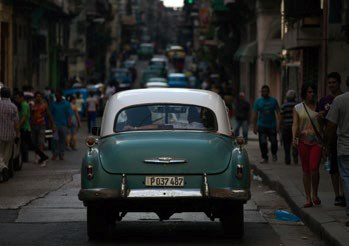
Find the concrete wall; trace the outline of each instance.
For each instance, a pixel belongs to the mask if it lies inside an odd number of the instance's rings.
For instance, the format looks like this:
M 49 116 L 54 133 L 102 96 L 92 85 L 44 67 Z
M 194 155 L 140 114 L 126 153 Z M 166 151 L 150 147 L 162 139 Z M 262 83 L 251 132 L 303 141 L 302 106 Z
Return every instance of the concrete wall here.
M 13 88 L 13 25 L 12 18 L 13 10 L 11 6 L 6 5 L 0 0 L 0 22 L 8 23 L 8 34 L 9 34 L 6 38 L 6 40 L 1 40 L 1 42 L 6 42 L 6 46 L 2 51 L 0 45 L 0 54 L 4 54 L 5 56 L 5 64 L 2 66 L 1 65 L 0 70 L 3 66 L 4 70 L 4 78 L 2 82 L 6 85 L 11 88 Z M 1 26 L 0 27 L 0 34 L 2 33 Z
M 259 95 L 260 88 L 265 84 L 272 86 L 274 84 L 271 80 L 271 78 L 276 76 L 267 76 L 269 65 L 264 62 L 261 55 L 264 49 L 265 45 L 267 41 L 268 35 L 270 32 L 270 28 L 272 24 L 276 18 L 280 18 L 278 12 L 272 11 L 266 11 L 259 10 L 257 13 L 257 68 L 256 85 L 255 90 L 256 88 L 256 95 Z

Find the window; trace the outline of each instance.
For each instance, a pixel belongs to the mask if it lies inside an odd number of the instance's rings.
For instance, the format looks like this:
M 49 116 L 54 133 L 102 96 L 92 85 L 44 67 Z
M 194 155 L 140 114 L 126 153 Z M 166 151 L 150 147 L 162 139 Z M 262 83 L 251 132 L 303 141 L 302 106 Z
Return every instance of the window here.
M 150 105 L 145 105 L 126 108 L 124 109 L 116 116 L 114 128 L 114 132 L 145 130 L 189 130 L 212 131 L 216 131 L 217 129 L 216 118 L 213 112 L 209 109 L 203 107 L 192 105 L 168 104 L 154 104 Z

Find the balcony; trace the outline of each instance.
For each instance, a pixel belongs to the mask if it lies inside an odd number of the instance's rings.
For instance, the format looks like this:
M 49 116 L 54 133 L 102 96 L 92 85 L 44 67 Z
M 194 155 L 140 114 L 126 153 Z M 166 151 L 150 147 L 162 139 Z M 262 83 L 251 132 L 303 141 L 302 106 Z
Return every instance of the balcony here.
M 286 18 L 299 18 L 309 16 L 318 16 L 322 15 L 321 2 L 321 0 L 284 0 L 284 4 L 285 8 L 284 12 Z

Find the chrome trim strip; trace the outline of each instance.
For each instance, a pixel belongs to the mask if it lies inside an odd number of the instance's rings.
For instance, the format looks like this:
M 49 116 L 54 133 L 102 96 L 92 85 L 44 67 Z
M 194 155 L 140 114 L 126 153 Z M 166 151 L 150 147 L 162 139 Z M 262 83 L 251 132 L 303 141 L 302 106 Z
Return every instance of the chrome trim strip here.
M 159 198 L 164 197 L 168 198 L 187 197 L 202 197 L 201 191 L 199 190 L 189 190 L 169 189 L 147 189 L 145 190 L 142 189 L 138 190 L 130 190 L 129 195 L 128 193 L 128 198 Z
M 146 159 L 142 162 L 146 163 L 163 164 L 177 164 L 184 163 L 188 162 L 184 159 L 177 159 L 170 157 L 157 157 L 150 159 Z

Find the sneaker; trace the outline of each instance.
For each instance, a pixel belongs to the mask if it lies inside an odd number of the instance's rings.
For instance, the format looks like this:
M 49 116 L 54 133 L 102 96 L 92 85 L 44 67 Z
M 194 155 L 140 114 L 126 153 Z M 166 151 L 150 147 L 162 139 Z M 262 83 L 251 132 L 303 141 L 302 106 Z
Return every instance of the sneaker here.
M 56 155 L 58 154 L 54 154 L 51 158 L 51 160 L 56 160 L 58 156 Z
M 277 155 L 273 155 L 272 158 L 272 159 L 275 163 L 277 160 Z
M 268 162 L 268 160 L 266 159 L 262 159 L 260 162 L 260 164 L 267 164 Z
M 42 167 L 46 167 L 47 163 L 45 160 L 40 166 Z
M 48 156 L 45 156 L 39 160 L 39 164 L 43 164 L 45 162 L 49 159 Z

